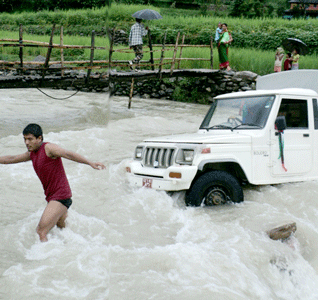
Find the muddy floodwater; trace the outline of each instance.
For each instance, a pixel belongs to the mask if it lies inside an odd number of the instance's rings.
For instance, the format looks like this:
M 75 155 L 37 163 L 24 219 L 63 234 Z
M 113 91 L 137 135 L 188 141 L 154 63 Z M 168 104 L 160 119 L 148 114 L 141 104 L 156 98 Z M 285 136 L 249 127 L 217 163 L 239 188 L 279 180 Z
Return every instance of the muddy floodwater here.
M 249 187 L 244 189 L 245 202 L 215 207 L 185 207 L 183 192 L 171 194 L 146 188 L 138 189 L 129 186 L 125 176 L 125 161 L 131 159 L 137 143 L 150 136 L 196 132 L 209 106 L 158 100 L 133 99 L 131 109 L 127 109 L 128 99 L 115 97 L 110 99 L 107 94 L 79 93 L 67 100 L 55 100 L 44 95 L 35 89 L 22 90 L 0 90 L 0 155 L 24 153 L 26 149 L 21 131 L 29 123 L 40 123 L 44 132 L 44 140 L 77 152 L 93 160 L 102 162 L 107 166 L 107 170 L 97 171 L 85 165 L 63 160 L 73 193 L 73 204 L 70 209 L 66 228 L 62 230 L 55 228 L 48 234 L 48 243 L 40 243 L 35 229 L 46 204 L 41 184 L 34 171 L 31 162 L 9 165 L 0 165 L 0 299 L 47 300 L 65 299 L 136 300 L 160 299 L 165 300 L 245 300 L 318 299 L 318 181 L 270 186 Z M 274 241 L 267 236 L 266 230 L 288 222 L 297 222 L 297 232 L 288 242 Z M 63 98 L 73 93 L 68 91 L 44 90 L 55 98 Z

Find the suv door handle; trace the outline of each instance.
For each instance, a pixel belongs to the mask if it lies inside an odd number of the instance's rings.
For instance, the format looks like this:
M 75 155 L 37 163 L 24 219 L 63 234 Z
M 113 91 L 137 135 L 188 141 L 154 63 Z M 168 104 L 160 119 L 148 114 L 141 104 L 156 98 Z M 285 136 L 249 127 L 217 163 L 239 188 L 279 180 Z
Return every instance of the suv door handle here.
M 303 134 L 303 137 L 309 137 L 309 134 Z

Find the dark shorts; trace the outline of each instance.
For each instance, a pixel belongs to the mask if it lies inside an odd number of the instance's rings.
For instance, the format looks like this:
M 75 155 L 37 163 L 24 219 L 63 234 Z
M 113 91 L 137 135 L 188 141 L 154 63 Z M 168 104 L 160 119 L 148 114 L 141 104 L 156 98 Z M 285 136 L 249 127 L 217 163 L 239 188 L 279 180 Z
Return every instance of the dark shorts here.
M 67 207 L 67 209 L 71 206 L 72 202 L 72 199 L 70 198 L 66 199 L 60 200 L 55 200 L 53 201 L 57 201 L 59 202 L 65 206 Z

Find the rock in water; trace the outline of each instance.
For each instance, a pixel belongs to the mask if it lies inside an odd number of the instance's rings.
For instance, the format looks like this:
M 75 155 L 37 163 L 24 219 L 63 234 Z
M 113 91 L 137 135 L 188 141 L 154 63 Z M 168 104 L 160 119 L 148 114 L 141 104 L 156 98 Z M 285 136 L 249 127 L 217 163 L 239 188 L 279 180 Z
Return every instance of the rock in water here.
M 297 229 L 296 224 L 294 221 L 293 223 L 289 223 L 272 229 L 268 231 L 267 232 L 267 233 L 271 239 L 276 240 L 284 240 L 290 237 L 292 233 L 294 233 L 296 230 Z

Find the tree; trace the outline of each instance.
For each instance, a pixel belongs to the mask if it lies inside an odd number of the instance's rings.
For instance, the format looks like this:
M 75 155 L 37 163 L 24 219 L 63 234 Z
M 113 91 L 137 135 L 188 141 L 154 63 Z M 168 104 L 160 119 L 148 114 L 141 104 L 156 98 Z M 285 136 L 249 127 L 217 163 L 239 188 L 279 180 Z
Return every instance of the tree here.
M 248 4 L 248 0 L 235 0 L 233 5 L 232 7 L 229 15 L 235 17 L 240 17 L 245 15 L 249 12 L 249 8 L 250 9 Z
M 269 4 L 266 0 L 235 0 L 233 5 L 230 10 L 230 14 L 228 15 L 235 17 L 257 18 L 259 18 L 265 16 L 270 16 L 274 10 L 273 6 Z

